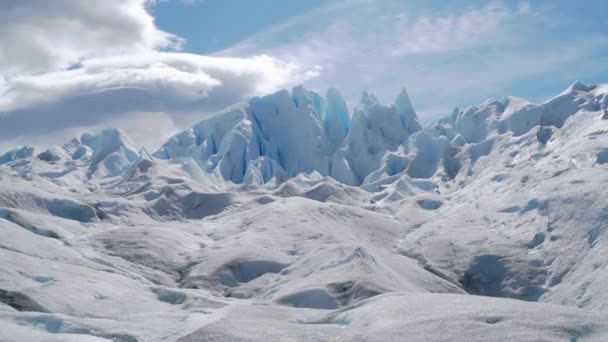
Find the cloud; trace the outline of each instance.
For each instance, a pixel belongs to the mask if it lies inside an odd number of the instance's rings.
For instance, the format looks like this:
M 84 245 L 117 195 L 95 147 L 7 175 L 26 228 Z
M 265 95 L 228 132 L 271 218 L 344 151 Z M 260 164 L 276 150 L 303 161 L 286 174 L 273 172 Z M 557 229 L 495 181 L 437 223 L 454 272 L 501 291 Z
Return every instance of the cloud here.
M 152 0 L 110 0 L 93 3 L 79 0 L 32 0 L 14 1 L 0 2 L 0 20 L 2 27 L 0 38 L 0 145 L 56 143 L 81 129 L 95 129 L 106 126 L 119 127 L 153 145 L 166 138 L 163 134 L 152 134 L 153 139 L 141 138 L 150 132 L 145 128 L 159 124 L 170 126 L 169 131 L 201 119 L 214 112 L 250 96 L 264 94 L 296 84 L 319 74 L 318 68 L 304 69 L 271 56 L 260 54 L 242 58 L 214 57 L 166 50 L 177 49 L 184 39 L 158 29 L 146 7 L 154 5 Z
M 530 9 L 509 8 L 501 2 L 491 2 L 481 7 L 475 8 L 456 9 L 445 12 L 427 11 L 408 12 L 401 2 L 389 0 L 383 1 L 360 0 L 332 3 L 272 27 L 253 36 L 219 54 L 247 54 L 262 48 L 272 54 L 290 60 L 342 61 L 346 58 L 353 59 L 368 55 L 386 55 L 397 57 L 435 53 L 481 46 L 503 40 L 504 25 L 519 16 L 525 15 Z
M 247 58 L 222 58 L 183 53 L 163 52 L 151 52 L 145 54 L 129 55 L 83 60 L 78 68 L 35 75 L 16 76 L 4 81 L 0 88 L 0 135 L 5 139 L 12 139 L 19 136 L 45 133 L 51 130 L 63 130 L 67 128 L 95 125 L 140 112 L 165 112 L 180 124 L 189 121 L 194 114 L 200 119 L 213 112 L 250 96 L 264 94 L 280 88 L 301 82 L 314 75 L 314 70 L 306 72 L 295 65 L 264 55 Z M 144 122 L 146 116 L 139 116 Z
M 0 20 L 3 30 L 0 36 L 0 148 L 25 143 L 42 145 L 60 143 L 83 130 L 94 130 L 104 127 L 121 127 L 148 147 L 157 145 L 176 129 L 192 123 L 228 105 L 254 95 L 261 95 L 300 83 L 321 93 L 331 85 L 339 88 L 350 104 L 356 104 L 362 90 L 372 90 L 383 102 L 390 102 L 402 86 L 407 86 L 417 111 L 433 118 L 448 113 L 454 105 L 464 106 L 481 102 L 488 96 L 499 97 L 508 94 L 539 98 L 534 86 L 541 83 L 547 96 L 577 79 L 586 80 L 580 76 L 608 74 L 605 60 L 608 35 L 595 28 L 583 35 L 576 28 L 582 21 L 558 13 L 560 6 L 550 7 L 527 1 L 476 2 L 473 6 L 457 1 L 436 5 L 425 0 L 348 0 L 334 1 L 270 27 L 229 48 L 209 56 L 179 52 L 183 39 L 157 28 L 147 8 L 160 0 L 111 0 L 94 3 L 77 0 L 0 0 Z
M 438 7 L 427 1 L 367 0 L 351 0 L 332 3 L 269 28 L 219 53 L 218 55 L 247 55 L 263 51 L 278 58 L 291 61 L 305 68 L 320 66 L 323 72 L 318 77 L 308 80 L 305 85 L 319 91 L 335 85 L 349 99 L 348 103 L 356 103 L 360 93 L 365 90 L 373 91 L 383 102 L 392 101 L 401 87 L 407 86 L 415 105 L 422 112 L 438 112 L 442 107 L 446 116 L 453 106 L 480 103 L 488 96 L 504 96 L 518 89 L 512 85 L 519 81 L 521 89 L 530 87 L 535 77 L 542 75 L 557 81 L 568 70 L 573 75 L 588 75 L 583 61 L 589 61 L 605 43 L 606 39 L 600 35 L 576 35 L 574 27 L 561 24 L 560 13 L 532 2 L 496 1 L 467 6 L 459 1 L 444 3 Z M 554 34 L 563 28 L 568 34 Z M 557 86 L 566 86 L 571 80 Z
M 434 15 L 424 15 L 412 17 L 405 12 L 393 16 L 395 20 L 391 34 L 385 36 L 386 40 L 381 46 L 390 54 L 401 57 L 414 54 L 427 54 L 466 49 L 471 47 L 487 45 L 489 43 L 494 43 L 505 38 L 500 36 L 501 25 L 522 13 L 511 9 L 498 2 L 493 2 L 481 8 L 473 8 L 458 14 Z
M 65 68 L 89 57 L 148 51 L 163 48 L 179 48 L 183 39 L 158 29 L 154 23 L 154 19 L 146 10 L 146 0 L 110 0 L 93 2 L 77 0 L 30 0 L 16 1 L 10 0 L 0 2 L 0 21 L 2 25 L 2 33 L 0 37 L 0 74 L 11 75 L 25 72 L 30 73 Z
M 332 3 L 277 25 L 255 35 L 219 53 L 219 55 L 247 55 L 262 51 L 282 59 L 292 61 L 306 68 L 322 68 L 323 72 L 318 78 L 311 79 L 307 84 L 314 88 L 323 88 L 334 84 L 348 95 L 357 96 L 363 89 L 382 92 L 383 88 L 389 88 L 396 93 L 405 81 L 414 88 L 413 95 L 419 94 L 414 83 L 428 81 L 417 71 L 432 65 L 445 70 L 445 63 L 439 60 L 453 57 L 463 52 L 473 52 L 483 56 L 483 49 L 495 49 L 499 46 L 511 44 L 514 23 L 527 17 L 531 11 L 530 7 L 521 5 L 510 7 L 501 2 L 491 2 L 480 7 L 460 8 L 450 8 L 442 12 L 431 9 L 410 10 L 399 1 L 354 0 Z M 455 63 L 447 63 L 451 67 L 460 67 Z
M 80 123 L 76 126 L 67 125 L 36 134 L 32 134 L 27 130 L 23 130 L 19 131 L 8 140 L 4 140 L 0 139 L 0 152 L 7 151 L 18 146 L 26 145 L 33 146 L 39 150 L 43 150 L 51 146 L 61 146 L 70 140 L 75 137 L 80 137 L 84 132 L 95 133 L 109 127 L 117 127 L 127 134 L 136 148 L 146 147 L 149 151 L 153 151 L 174 134 L 180 130 L 183 126 L 175 122 L 172 116 L 166 113 L 160 112 L 132 112 L 127 115 L 113 117 L 105 121 L 89 124 Z
M 41 105 L 45 105 L 69 98 L 88 94 L 97 95 L 125 90 L 151 92 L 162 97 L 173 95 L 178 96 L 183 103 L 197 102 L 201 100 L 223 102 L 227 100 L 234 100 L 234 96 L 248 96 L 269 92 L 283 85 L 303 80 L 315 74 L 300 73 L 300 69 L 296 65 L 282 62 L 275 58 L 263 55 L 246 58 L 222 58 L 183 53 L 152 52 L 144 54 L 125 55 L 84 60 L 78 68 L 51 72 L 35 75 L 15 76 L 3 82 L 0 100 L 0 114 Z M 210 91 L 215 95 L 211 98 Z

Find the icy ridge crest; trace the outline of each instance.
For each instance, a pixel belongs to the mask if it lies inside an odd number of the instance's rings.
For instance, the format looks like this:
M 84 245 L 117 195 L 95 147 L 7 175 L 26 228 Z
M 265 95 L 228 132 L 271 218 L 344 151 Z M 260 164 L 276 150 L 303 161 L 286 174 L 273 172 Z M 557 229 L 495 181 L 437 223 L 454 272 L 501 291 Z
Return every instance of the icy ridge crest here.
M 555 131 L 561 128 L 569 117 L 582 110 L 603 113 L 602 119 L 608 119 L 608 85 L 585 85 L 577 81 L 557 97 L 538 105 L 513 97 L 506 97 L 500 100 L 490 99 L 480 105 L 463 110 L 456 108 L 450 115 L 427 127 L 422 128 L 405 87 L 392 106 L 382 105 L 373 94 L 364 92 L 358 104 L 351 112 L 337 89 L 331 87 L 324 97 L 299 85 L 290 91 L 284 90 L 262 97 L 256 97 L 228 108 L 171 137 L 158 151 L 145 158 L 149 162 L 158 159 L 176 162 L 190 160 L 202 170 L 218 179 L 238 184 L 278 184 L 303 173 L 315 173 L 323 177 L 330 177 L 344 184 L 374 189 L 401 176 L 426 179 L 437 177 L 443 180 L 455 179 L 465 163 L 470 167 L 479 158 L 490 153 L 498 136 L 519 137 L 534 131 L 540 145 L 547 144 Z M 116 129 L 107 129 L 96 135 L 84 134 L 60 147 L 51 148 L 36 155 L 38 159 L 54 164 L 63 163 L 70 171 L 76 166 L 86 166 L 86 179 L 101 179 L 118 177 L 130 171 L 141 157 L 124 133 Z M 0 155 L 0 165 L 34 157 L 34 148 L 25 145 Z

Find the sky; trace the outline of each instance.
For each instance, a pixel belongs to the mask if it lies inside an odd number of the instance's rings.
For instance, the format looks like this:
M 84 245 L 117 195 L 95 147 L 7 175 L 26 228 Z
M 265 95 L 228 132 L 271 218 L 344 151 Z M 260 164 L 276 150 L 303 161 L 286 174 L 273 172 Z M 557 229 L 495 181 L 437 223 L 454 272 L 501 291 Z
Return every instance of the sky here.
M 323 95 L 330 86 L 338 88 L 352 110 L 363 91 L 373 92 L 383 103 L 392 104 L 402 87 L 406 87 L 421 120 L 427 123 L 449 114 L 456 105 L 462 109 L 489 99 L 513 95 L 541 103 L 558 94 L 576 80 L 587 84 L 608 83 L 608 1 L 600 0 L 579 2 L 560 0 L 547 1 L 503 0 L 486 1 L 392 0 L 114 0 L 95 2 L 76 0 L 0 0 L 0 152 L 25 143 L 37 147 L 57 145 L 85 132 L 114 126 L 123 129 L 136 144 L 153 150 L 174 133 L 236 102 L 300 84 Z

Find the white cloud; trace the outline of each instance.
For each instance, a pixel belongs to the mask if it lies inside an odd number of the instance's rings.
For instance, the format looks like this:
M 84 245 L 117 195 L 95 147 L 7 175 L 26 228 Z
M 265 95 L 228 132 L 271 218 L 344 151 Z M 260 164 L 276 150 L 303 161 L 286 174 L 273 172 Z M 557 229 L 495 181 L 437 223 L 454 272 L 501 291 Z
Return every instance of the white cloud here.
M 30 73 L 65 68 L 88 57 L 148 51 L 160 48 L 178 48 L 182 40 L 176 36 L 158 29 L 155 25 L 153 17 L 146 11 L 146 0 L 110 0 L 98 1 L 66 0 L 25 0 L 21 1 L 0 1 L 0 21 L 3 30 L 0 36 L 0 73 L 11 75 L 25 72 Z
M 435 115 L 443 106 L 446 116 L 454 105 L 464 105 L 482 102 L 486 96 L 502 96 L 514 91 L 507 87 L 515 82 L 550 73 L 555 79 L 569 69 L 573 74 L 582 74 L 584 66 L 580 61 L 589 60 L 598 46 L 605 46 L 605 38 L 588 35 L 583 39 L 566 39 L 551 32 L 559 22 L 547 8 L 529 1 L 514 2 L 496 1 L 464 6 L 461 1 L 445 3 L 438 7 L 423 1 L 375 0 L 346 0 L 332 3 L 269 28 L 223 51 L 219 55 L 248 55 L 261 51 L 308 68 L 319 65 L 323 71 L 318 77 L 310 79 L 305 85 L 319 91 L 335 85 L 353 103 L 357 102 L 359 94 L 364 90 L 373 91 L 383 102 L 392 101 L 401 87 L 406 85 L 417 109 Z
M 250 96 L 265 94 L 285 86 L 290 86 L 315 76 L 316 70 L 302 70 L 296 66 L 264 55 L 247 58 L 221 58 L 182 53 L 152 52 L 144 54 L 116 56 L 84 60 L 78 68 L 51 72 L 37 75 L 25 75 L 12 77 L 0 85 L 0 136 L 6 139 L 13 139 L 19 136 L 45 134 L 50 131 L 76 127 L 103 124 L 110 125 L 114 119 L 121 118 L 141 112 L 165 112 L 179 123 L 191 123 L 193 114 L 199 120 L 213 112 Z M 145 120 L 145 116 L 139 115 L 139 119 Z
M 371 55 L 400 57 L 416 54 L 429 54 L 487 45 L 504 40 L 505 25 L 511 20 L 524 15 L 526 11 L 508 7 L 501 2 L 491 2 L 481 7 L 456 10 L 444 13 L 431 11 L 427 13 L 410 13 L 397 1 L 358 0 L 334 3 L 279 24 L 257 34 L 226 50 L 222 54 L 245 54 L 264 49 L 271 54 L 288 60 L 326 62 L 339 62 Z
M 319 74 L 318 68 L 303 69 L 292 63 L 286 63 L 277 58 L 260 54 L 244 58 L 216 57 L 162 50 L 177 47 L 183 40 L 176 36 L 158 29 L 145 6 L 154 4 L 153 0 L 111 0 L 95 2 L 76 0 L 25 0 L 0 2 L 0 19 L 2 30 L 0 37 L 0 145 L 28 142 L 38 144 L 44 141 L 54 143 L 79 129 L 96 129 L 102 126 L 117 126 L 138 137 L 146 136 L 150 122 L 167 124 L 166 117 L 172 121 L 170 132 L 177 125 L 189 124 L 226 106 L 253 95 L 260 95 L 301 82 Z M 153 140 L 165 139 L 164 134 L 152 134 Z
M 146 147 L 149 151 L 153 151 L 161 145 L 165 141 L 182 128 L 184 124 L 178 124 L 171 115 L 161 112 L 132 112 L 127 115 L 110 118 L 102 122 L 87 124 L 81 124 L 76 126 L 66 125 L 35 134 L 27 130 L 18 131 L 16 135 L 11 135 L 11 139 L 7 140 L 0 139 L 0 153 L 7 151 L 18 146 L 27 145 L 32 146 L 39 150 L 43 150 L 52 146 L 61 146 L 70 140 L 75 137 L 80 137 L 84 132 L 92 133 L 96 133 L 108 127 L 118 127 L 128 136 L 136 148 Z
M 512 92 L 505 86 L 528 77 L 552 74 L 576 78 L 588 68 L 601 68 L 602 63 L 579 63 L 597 53 L 597 46 L 606 46 L 606 37 L 587 36 L 583 39 L 537 35 L 538 25 L 559 25 L 547 9 L 527 0 L 518 3 L 495 1 L 472 7 L 451 3 L 434 8 L 425 1 L 375 0 L 350 0 L 336 1 L 278 24 L 212 56 L 204 56 L 173 51 L 183 40 L 156 27 L 146 8 L 158 0 L 111 0 L 96 2 L 73 0 L 8 0 L 0 3 L 0 147 L 25 143 L 59 143 L 84 129 L 94 130 L 104 126 L 121 127 L 149 146 L 157 145 L 170 132 L 200 119 L 223 107 L 253 95 L 260 95 L 300 83 L 321 92 L 331 86 L 337 86 L 352 104 L 356 102 L 361 91 L 372 90 L 383 102 L 391 101 L 401 86 L 406 85 L 419 112 L 432 116 L 448 113 L 452 106 L 478 103 L 488 96 L 501 96 Z M 160 134 L 150 134 L 149 127 L 159 127 Z
M 405 56 L 411 54 L 421 54 L 438 53 L 447 51 L 460 50 L 481 45 L 486 45 L 503 39 L 500 35 L 500 26 L 506 21 L 517 15 L 518 12 L 510 9 L 498 2 L 493 2 L 483 7 L 470 9 L 462 13 L 430 16 L 426 15 L 410 18 L 406 12 L 397 16 L 391 34 L 386 36 L 385 46 L 386 52 L 398 56 Z
M 515 36 L 513 26 L 519 20 L 524 20 L 531 11 L 530 6 L 521 5 L 510 7 L 499 1 L 491 2 L 480 7 L 458 8 L 440 12 L 432 10 L 406 11 L 408 7 L 399 1 L 354 0 L 332 3 L 277 25 L 257 34 L 222 52 L 218 55 L 246 55 L 262 51 L 282 59 L 292 61 L 306 68 L 322 68 L 323 72 L 316 78 L 311 79 L 307 85 L 321 91 L 330 86 L 336 86 L 349 96 L 357 96 L 363 90 L 380 91 L 390 89 L 391 94 L 398 91 L 405 81 L 412 86 L 414 96 L 420 94 L 415 84 L 430 82 L 443 82 L 437 79 L 426 79 L 419 71 L 430 65 L 444 71 L 446 66 L 460 68 L 459 63 L 439 62 L 436 57 L 455 56 L 466 51 L 475 51 L 481 56 L 480 49 L 492 49 L 511 44 Z
M 274 58 L 262 55 L 249 58 L 221 58 L 182 53 L 152 52 L 146 54 L 126 55 L 83 60 L 79 68 L 51 72 L 35 75 L 14 76 L 0 84 L 0 113 L 6 113 L 47 103 L 52 103 L 76 96 L 91 94 L 100 94 L 124 90 L 137 90 L 163 97 L 175 96 L 185 103 L 198 102 L 208 98 L 212 91 L 215 97 L 212 101 L 221 102 L 238 100 L 243 97 L 267 93 L 285 85 L 304 80 L 315 75 L 313 70 L 308 72 L 300 70 L 296 65 L 282 62 Z

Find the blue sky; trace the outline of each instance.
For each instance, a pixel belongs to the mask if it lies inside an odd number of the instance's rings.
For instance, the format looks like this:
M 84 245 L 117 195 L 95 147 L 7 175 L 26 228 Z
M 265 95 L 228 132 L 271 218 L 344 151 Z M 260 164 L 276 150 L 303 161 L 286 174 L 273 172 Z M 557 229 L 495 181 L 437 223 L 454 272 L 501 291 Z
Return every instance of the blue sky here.
M 239 42 L 254 33 L 278 24 L 293 17 L 311 10 L 324 4 L 323 0 L 293 0 L 280 2 L 276 0 L 258 0 L 254 1 L 232 0 L 181 1 L 161 1 L 150 7 L 158 26 L 165 30 L 186 38 L 184 49 L 195 53 L 206 54 L 217 52 Z
M 391 101 L 402 85 L 407 86 L 421 114 L 433 117 L 447 113 L 451 106 L 466 106 L 482 102 L 486 98 L 513 95 L 541 101 L 557 94 L 576 79 L 590 84 L 608 81 L 608 1 L 587 1 L 580 3 L 569 1 L 390 1 L 265 1 L 207 0 L 198 2 L 170 1 L 158 3 L 153 10 L 158 26 L 167 31 L 176 33 L 187 39 L 185 50 L 197 53 L 244 56 L 262 53 L 275 55 L 308 68 L 319 67 L 320 75 L 303 83 L 322 93 L 328 86 L 337 86 L 354 105 L 361 90 L 370 90 L 386 101 Z M 439 36 L 432 30 L 444 30 Z
M 383 102 L 391 104 L 404 85 L 422 121 L 428 123 L 451 112 L 455 105 L 463 108 L 480 103 L 487 99 L 512 95 L 540 102 L 558 94 L 576 80 L 589 84 L 608 83 L 608 2 L 601 0 L 576 1 L 478 0 L 305 0 L 109 0 L 92 4 L 79 0 L 20 0 L 0 3 L 0 150 L 22 144 L 40 145 L 59 144 L 73 136 L 107 127 L 121 127 L 140 144 L 153 149 L 172 134 L 233 103 L 299 84 L 323 94 L 330 87 L 338 88 L 351 108 L 356 105 L 362 91 L 371 91 Z

